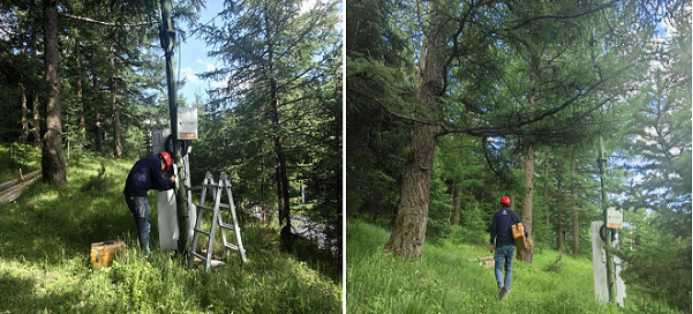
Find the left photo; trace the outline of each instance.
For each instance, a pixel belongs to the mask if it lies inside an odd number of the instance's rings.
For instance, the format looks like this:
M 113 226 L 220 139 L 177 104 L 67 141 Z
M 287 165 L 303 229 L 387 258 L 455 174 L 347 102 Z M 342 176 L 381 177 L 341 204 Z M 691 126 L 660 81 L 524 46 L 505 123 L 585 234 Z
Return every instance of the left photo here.
M 343 313 L 342 167 L 343 1 L 261 1 L 147 0 L 141 1 L 31 0 L 0 3 L 0 213 L 0 313 L 56 312 L 65 313 Z

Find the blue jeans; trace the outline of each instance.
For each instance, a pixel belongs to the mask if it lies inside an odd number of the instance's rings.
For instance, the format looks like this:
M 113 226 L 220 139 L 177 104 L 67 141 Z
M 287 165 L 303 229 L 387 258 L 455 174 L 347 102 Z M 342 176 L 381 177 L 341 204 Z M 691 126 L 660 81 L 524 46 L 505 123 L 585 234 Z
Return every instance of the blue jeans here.
M 497 248 L 496 247 L 495 260 L 495 272 L 498 288 L 505 286 L 507 292 L 509 292 L 511 283 L 512 275 L 512 265 L 515 248 L 515 245 L 507 245 Z M 503 282 L 503 266 L 505 270 L 505 277 Z
M 143 252 L 148 255 L 150 252 L 149 241 L 149 237 L 151 225 L 150 220 L 150 207 L 148 199 L 146 196 L 130 196 L 126 195 L 126 201 L 131 213 L 133 214 L 136 223 L 140 245 Z

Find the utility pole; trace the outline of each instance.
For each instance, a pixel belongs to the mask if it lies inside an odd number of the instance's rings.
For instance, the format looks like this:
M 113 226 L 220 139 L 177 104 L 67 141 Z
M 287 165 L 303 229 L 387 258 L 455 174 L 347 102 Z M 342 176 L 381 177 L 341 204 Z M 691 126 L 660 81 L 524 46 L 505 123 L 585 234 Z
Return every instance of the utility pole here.
M 161 45 L 165 52 L 166 70 L 170 116 L 171 133 L 173 146 L 174 166 L 174 174 L 176 178 L 175 190 L 177 206 L 177 213 L 179 234 L 178 251 L 182 256 L 181 261 L 185 261 L 187 259 L 189 243 L 188 229 L 189 225 L 187 202 L 187 194 L 185 184 L 183 184 L 186 175 L 185 170 L 182 166 L 182 155 L 178 135 L 177 98 L 175 79 L 172 62 L 173 58 L 173 50 L 176 40 L 176 35 L 171 16 L 172 7 L 171 0 L 160 0 L 162 15 L 162 22 L 160 25 L 160 37 Z
M 612 257 L 610 251 L 613 238 L 613 234 L 611 228 L 608 227 L 608 198 L 604 183 L 604 175 L 607 159 L 604 150 L 602 137 L 600 135 L 599 142 L 599 150 L 598 163 L 600 171 L 601 192 L 604 223 L 602 227 L 605 231 L 605 237 L 604 237 L 606 256 L 607 286 L 608 286 L 609 299 L 611 303 L 616 304 L 616 302 L 614 272 L 614 266 Z

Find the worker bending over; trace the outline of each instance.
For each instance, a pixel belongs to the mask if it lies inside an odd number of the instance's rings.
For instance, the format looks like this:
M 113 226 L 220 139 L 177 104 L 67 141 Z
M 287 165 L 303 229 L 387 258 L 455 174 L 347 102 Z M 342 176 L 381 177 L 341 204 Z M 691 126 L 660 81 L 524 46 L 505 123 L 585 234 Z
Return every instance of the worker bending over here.
M 136 162 L 130 171 L 127 178 L 124 190 L 126 201 L 129 208 L 135 219 L 140 245 L 143 252 L 148 255 L 150 252 L 149 241 L 149 237 L 151 225 L 150 220 L 150 207 L 147 195 L 147 190 L 158 189 L 167 189 L 173 187 L 176 178 L 172 175 L 170 179 L 163 178 L 164 172 L 169 172 L 171 168 L 171 155 L 165 151 L 158 153 L 160 154 L 145 157 Z

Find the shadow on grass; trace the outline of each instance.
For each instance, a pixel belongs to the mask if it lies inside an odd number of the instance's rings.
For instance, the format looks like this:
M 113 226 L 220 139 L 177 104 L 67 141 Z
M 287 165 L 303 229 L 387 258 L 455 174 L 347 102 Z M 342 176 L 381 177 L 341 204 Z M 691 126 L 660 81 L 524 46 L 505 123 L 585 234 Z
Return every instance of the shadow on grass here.
M 17 277 L 5 272 L 0 275 L 0 295 L 3 295 L 2 307 L 3 313 L 35 313 L 42 312 L 47 308 L 55 309 L 59 312 L 63 313 L 67 313 L 73 304 L 79 301 L 79 295 L 78 291 L 62 292 L 50 292 L 42 296 L 39 295 L 38 290 L 41 289 L 40 284 L 35 279 Z
M 325 276 L 330 278 L 335 282 L 341 282 L 342 274 L 340 264 L 335 261 L 330 251 L 325 249 L 321 248 L 313 242 L 302 238 L 295 237 L 290 254 L 300 261 L 304 262 L 311 268 L 316 270 Z
M 72 180 L 77 183 L 69 183 L 65 186 L 49 186 L 39 181 L 26 191 L 18 201 L 0 206 L 3 217 L 0 222 L 0 257 L 7 260 L 16 259 L 20 256 L 27 261 L 55 264 L 66 258 L 82 255 L 89 255 L 91 242 L 119 239 L 134 239 L 134 222 L 120 190 L 120 185 L 113 179 L 99 189 L 92 189 L 86 185 L 94 185 L 91 180 L 81 180 L 86 183 L 81 186 L 75 186 L 80 180 Z M 129 247 L 136 243 L 129 242 Z

